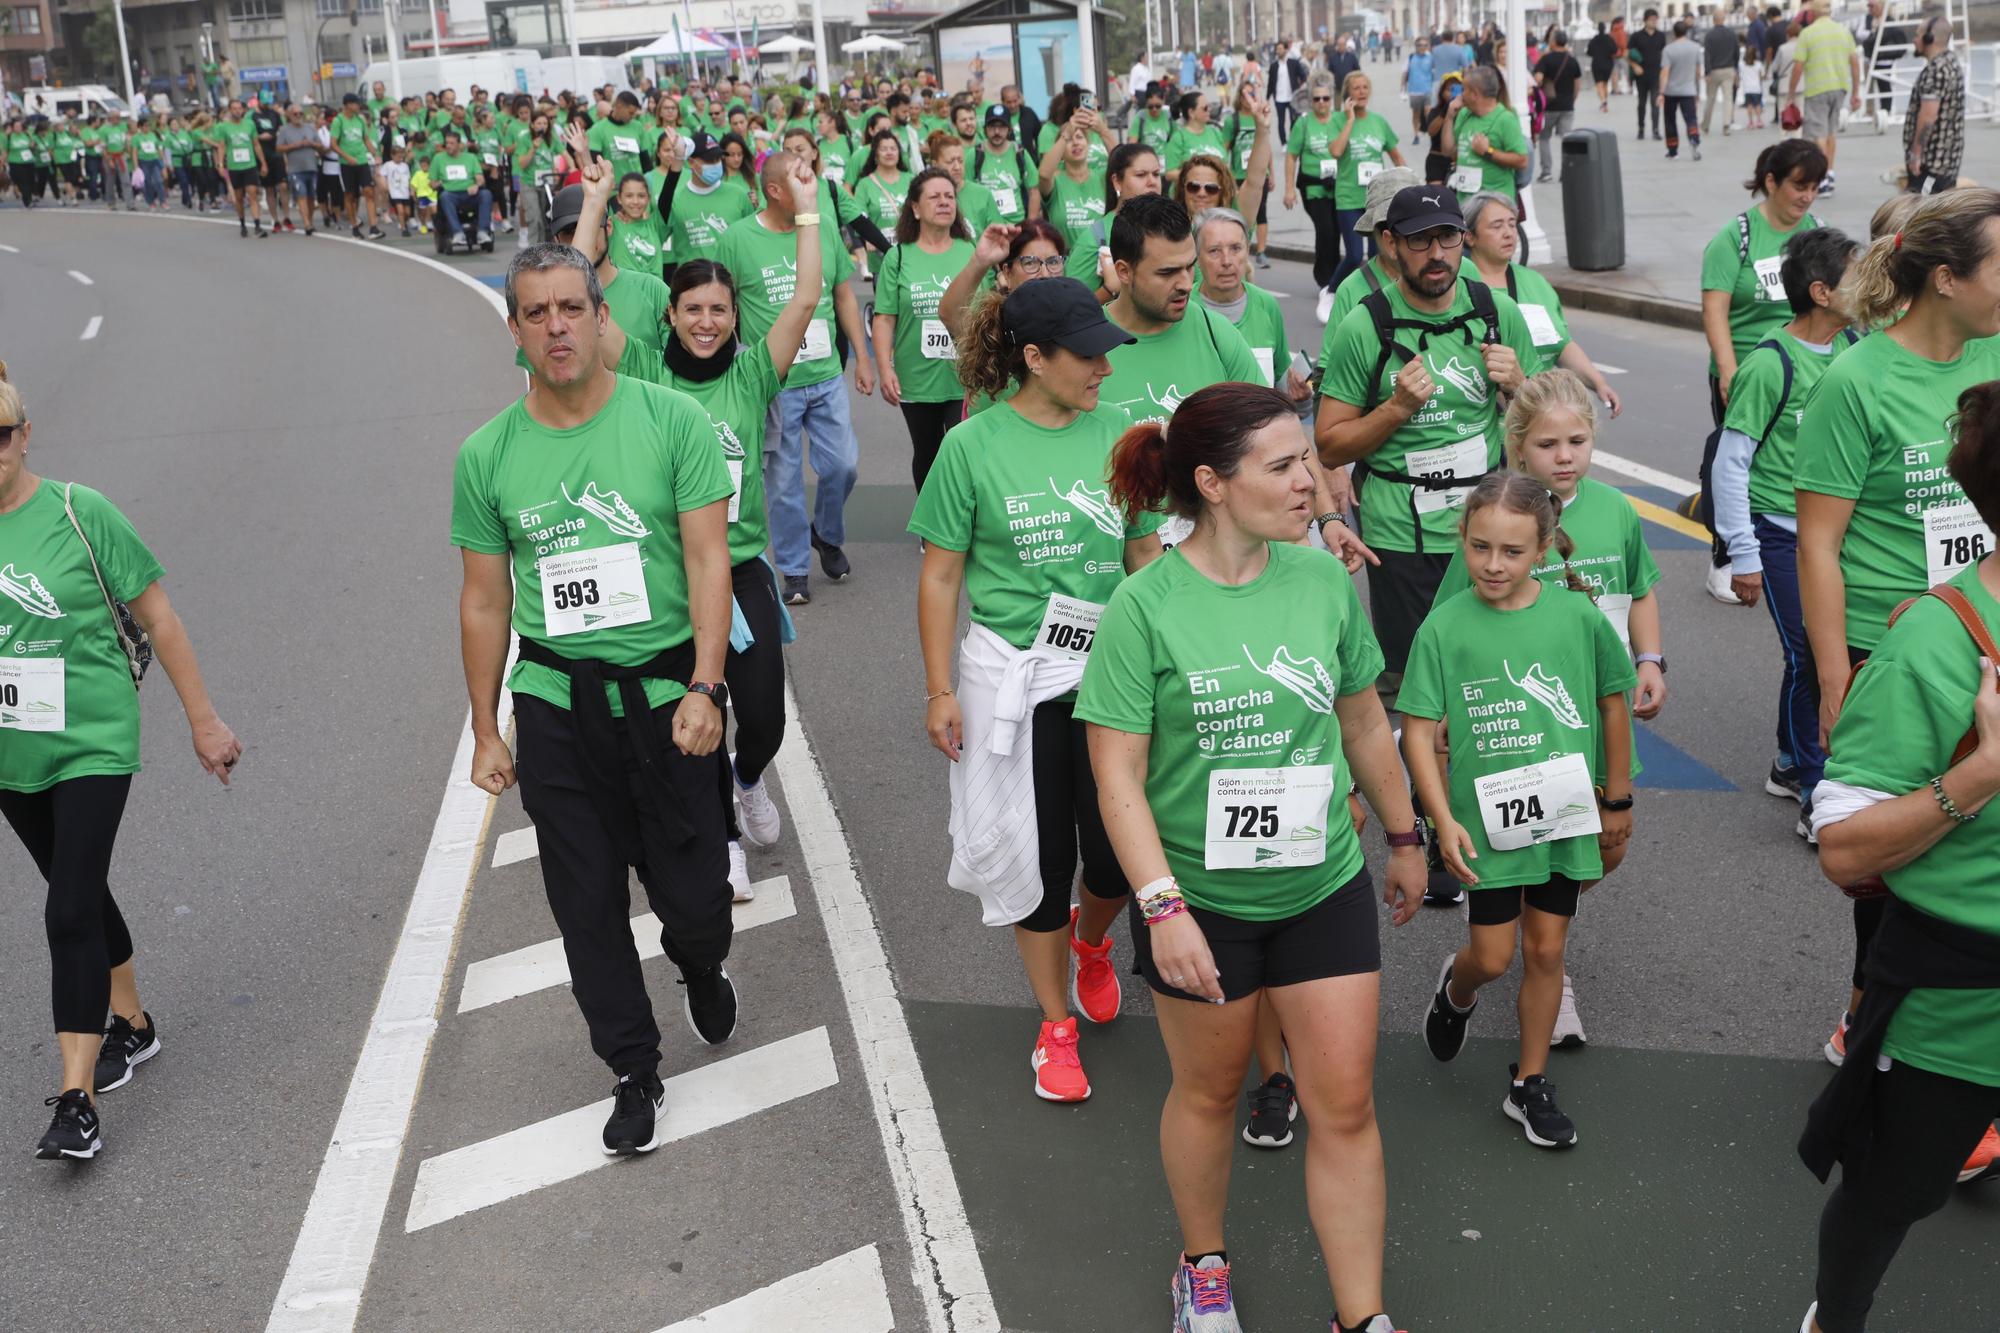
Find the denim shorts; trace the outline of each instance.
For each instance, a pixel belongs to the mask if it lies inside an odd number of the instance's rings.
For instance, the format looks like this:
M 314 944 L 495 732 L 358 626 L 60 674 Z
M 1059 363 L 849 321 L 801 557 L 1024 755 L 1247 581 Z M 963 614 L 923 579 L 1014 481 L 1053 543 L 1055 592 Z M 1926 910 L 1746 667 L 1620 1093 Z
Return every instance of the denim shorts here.
M 318 174 L 316 170 L 289 171 L 288 178 L 292 192 L 295 197 L 304 200 L 316 199 Z

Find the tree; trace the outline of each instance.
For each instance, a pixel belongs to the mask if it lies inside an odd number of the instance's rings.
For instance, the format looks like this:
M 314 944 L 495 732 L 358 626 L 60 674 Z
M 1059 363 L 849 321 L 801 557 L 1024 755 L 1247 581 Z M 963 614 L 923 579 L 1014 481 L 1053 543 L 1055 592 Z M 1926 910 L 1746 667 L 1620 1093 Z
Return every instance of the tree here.
M 83 30 L 81 42 L 91 76 L 107 70 L 116 71 L 119 61 L 119 45 L 117 25 L 113 11 L 107 0 L 106 4 L 95 12 Z

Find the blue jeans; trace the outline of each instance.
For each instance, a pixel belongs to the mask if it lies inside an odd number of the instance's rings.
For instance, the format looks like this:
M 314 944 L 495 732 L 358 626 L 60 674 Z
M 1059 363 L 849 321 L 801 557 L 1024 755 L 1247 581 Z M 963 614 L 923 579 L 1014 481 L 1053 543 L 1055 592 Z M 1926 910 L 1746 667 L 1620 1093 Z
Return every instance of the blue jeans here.
M 143 175 L 143 200 L 149 206 L 164 204 L 166 200 L 162 162 L 157 160 L 140 160 L 139 167 Z
M 1783 660 L 1776 731 L 1780 762 L 1798 768 L 1802 796 L 1809 796 L 1822 777 L 1827 759 L 1819 733 L 1820 694 L 1813 654 L 1804 627 L 1797 567 L 1797 537 L 1761 515 L 1753 515 L 1752 524 L 1763 562 L 1763 599 L 1776 626 Z
M 192 209 L 194 205 L 193 183 L 194 167 L 186 162 L 174 166 L 174 173 L 180 190 L 181 200 L 184 209 Z
M 851 423 L 848 389 L 844 375 L 837 375 L 818 384 L 781 390 L 767 413 L 764 467 L 767 507 L 778 571 L 789 577 L 808 574 L 813 530 L 830 546 L 844 545 L 844 505 L 857 481 L 858 445 Z M 803 467 L 803 432 L 810 432 L 810 461 L 818 482 L 811 520 L 806 513 Z
M 1372 236 L 1363 238 L 1355 227 L 1365 209 L 1337 209 L 1335 215 L 1339 232 L 1342 256 L 1331 284 L 1337 289 L 1343 280 L 1362 266 L 1366 259 L 1374 256 L 1377 248 Z M 1366 254 L 1362 250 L 1365 242 Z
M 449 236 L 455 238 L 463 234 L 464 230 L 460 213 L 467 203 L 476 200 L 475 212 L 476 216 L 475 230 L 480 233 L 491 233 L 492 196 L 490 192 L 482 188 L 476 195 L 464 192 L 442 192 L 438 195 L 441 210 L 447 224 Z

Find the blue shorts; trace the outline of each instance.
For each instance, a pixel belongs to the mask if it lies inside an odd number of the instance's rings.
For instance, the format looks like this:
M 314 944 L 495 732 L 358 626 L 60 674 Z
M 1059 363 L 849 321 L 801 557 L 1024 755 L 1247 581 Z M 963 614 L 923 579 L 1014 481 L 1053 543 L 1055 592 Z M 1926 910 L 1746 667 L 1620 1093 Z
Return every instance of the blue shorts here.
M 317 170 L 292 171 L 287 174 L 293 195 L 300 200 L 311 201 L 316 199 L 318 175 Z

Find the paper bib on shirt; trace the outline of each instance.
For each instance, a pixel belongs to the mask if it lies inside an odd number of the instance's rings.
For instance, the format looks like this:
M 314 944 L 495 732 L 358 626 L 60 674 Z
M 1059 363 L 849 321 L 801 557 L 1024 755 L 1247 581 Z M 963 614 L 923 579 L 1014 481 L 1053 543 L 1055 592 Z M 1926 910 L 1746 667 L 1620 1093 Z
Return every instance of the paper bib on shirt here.
M 1994 535 L 1968 500 L 1926 508 L 1922 515 L 1927 572 L 1930 586 L 1947 581 L 1994 549 Z
M 1551 346 L 1561 341 L 1561 334 L 1548 310 L 1542 305 L 1523 301 L 1517 304 L 1530 332 L 1532 340 L 1536 346 Z
M 1519 850 L 1537 844 L 1598 833 L 1602 827 L 1588 765 L 1583 754 L 1569 754 L 1474 779 L 1474 786 L 1488 841 L 1495 851 Z
M 0 729 L 46 732 L 62 732 L 66 726 L 65 664 L 62 658 L 0 659 Z
M 547 556 L 536 562 L 541 585 L 546 632 L 553 638 L 649 620 L 650 608 L 638 542 L 626 542 L 608 546 Z
M 1333 794 L 1333 765 L 1322 764 L 1280 768 L 1237 768 L 1212 770 L 1209 776 L 1204 865 L 1209 870 L 1319 865 L 1326 859 L 1326 821 Z
M 1475 167 L 1459 166 L 1450 173 L 1447 182 L 1449 188 L 1461 193 L 1470 193 L 1479 191 L 1483 182 L 1483 173 Z
M 1463 484 L 1448 489 L 1417 489 L 1413 491 L 1416 511 L 1420 514 L 1463 508 L 1470 490 L 1487 470 L 1487 446 L 1482 432 L 1448 445 L 1432 449 L 1408 451 L 1403 470 L 1409 476 L 1436 480 L 1449 477 Z

